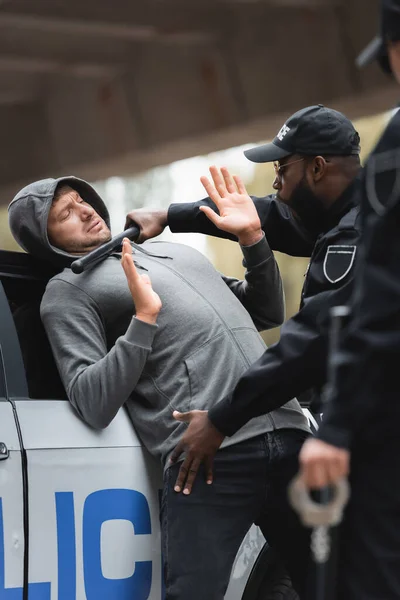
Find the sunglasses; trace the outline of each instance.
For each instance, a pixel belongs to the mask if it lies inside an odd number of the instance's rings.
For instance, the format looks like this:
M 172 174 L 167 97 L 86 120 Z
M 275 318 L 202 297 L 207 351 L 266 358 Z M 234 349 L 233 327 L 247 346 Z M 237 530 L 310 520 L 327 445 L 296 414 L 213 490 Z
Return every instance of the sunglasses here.
M 276 162 L 273 163 L 273 165 L 275 172 L 276 176 L 280 177 L 281 175 L 282 170 L 290 165 L 300 162 L 304 161 L 306 159 L 302 158 L 294 161 L 289 162 L 282 165 Z

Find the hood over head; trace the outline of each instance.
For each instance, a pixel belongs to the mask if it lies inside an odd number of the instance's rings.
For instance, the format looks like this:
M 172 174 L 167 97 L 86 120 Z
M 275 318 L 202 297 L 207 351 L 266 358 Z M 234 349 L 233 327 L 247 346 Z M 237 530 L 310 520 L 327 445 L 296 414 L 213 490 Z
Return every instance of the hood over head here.
M 110 228 L 110 220 L 108 211 L 104 202 L 91 185 L 85 181 L 73 176 L 68 176 L 55 179 L 51 178 L 41 180 L 28 185 L 18 192 L 8 207 L 9 223 L 12 234 L 19 245 L 27 252 L 39 258 L 53 263 L 61 267 L 69 266 L 77 257 L 51 245 L 47 233 L 47 226 L 49 213 L 56 189 L 60 184 L 67 185 L 77 191 L 84 201 L 91 205 Z

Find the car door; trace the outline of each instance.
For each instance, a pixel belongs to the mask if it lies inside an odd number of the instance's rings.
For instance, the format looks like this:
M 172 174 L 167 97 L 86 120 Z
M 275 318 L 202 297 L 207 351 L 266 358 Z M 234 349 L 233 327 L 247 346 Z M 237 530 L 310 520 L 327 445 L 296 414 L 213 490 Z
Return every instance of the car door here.
M 159 518 L 160 469 L 141 445 L 124 410 L 120 411 L 109 427 L 101 431 L 92 430 L 78 418 L 68 401 L 20 399 L 15 402 L 26 454 L 29 489 L 29 581 L 49 585 L 49 592 L 39 600 L 104 600 L 114 598 L 121 600 L 161 600 L 161 564 Z

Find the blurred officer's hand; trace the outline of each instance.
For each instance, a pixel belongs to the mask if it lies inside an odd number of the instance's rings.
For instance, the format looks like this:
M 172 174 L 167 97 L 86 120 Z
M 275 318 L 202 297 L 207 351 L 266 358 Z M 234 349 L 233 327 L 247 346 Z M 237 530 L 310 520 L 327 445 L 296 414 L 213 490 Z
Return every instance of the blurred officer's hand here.
M 308 489 L 319 489 L 335 483 L 342 478 L 347 477 L 349 473 L 350 454 L 347 450 L 336 447 L 314 438 L 309 438 L 304 444 L 300 453 L 300 475 Z
M 125 229 L 137 225 L 141 231 L 137 241 L 141 243 L 148 239 L 153 238 L 161 234 L 167 225 L 167 209 L 149 209 L 144 208 L 138 209 L 129 212 L 126 218 Z
M 257 242 L 262 238 L 263 234 L 259 217 L 253 202 L 248 194 L 242 180 L 237 176 L 231 176 L 227 168 L 223 167 L 219 170 L 216 166 L 211 166 L 210 171 L 213 181 L 213 185 L 207 177 L 201 177 L 201 181 L 208 195 L 218 208 L 219 215 L 209 207 L 204 206 L 200 206 L 200 210 L 220 229 L 237 236 L 240 244 L 244 246 L 251 245 Z

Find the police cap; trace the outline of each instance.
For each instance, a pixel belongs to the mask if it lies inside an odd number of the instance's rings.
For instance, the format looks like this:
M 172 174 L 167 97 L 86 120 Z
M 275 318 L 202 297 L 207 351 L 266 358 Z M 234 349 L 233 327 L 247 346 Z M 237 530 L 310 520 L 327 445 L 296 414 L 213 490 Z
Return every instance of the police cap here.
M 293 114 L 281 128 L 277 135 L 271 143 L 255 147 L 244 152 L 245 156 L 250 160 L 257 163 L 262 163 L 276 161 L 293 154 L 302 154 L 312 156 L 323 155 L 336 155 L 340 156 L 351 155 L 358 155 L 360 151 L 360 138 L 351 121 L 341 113 L 320 104 L 307 107 Z

